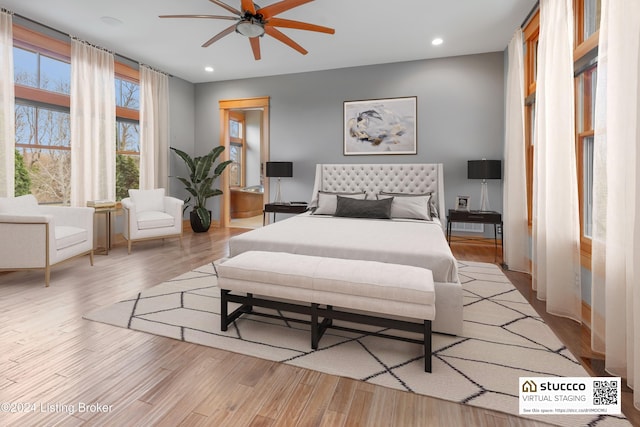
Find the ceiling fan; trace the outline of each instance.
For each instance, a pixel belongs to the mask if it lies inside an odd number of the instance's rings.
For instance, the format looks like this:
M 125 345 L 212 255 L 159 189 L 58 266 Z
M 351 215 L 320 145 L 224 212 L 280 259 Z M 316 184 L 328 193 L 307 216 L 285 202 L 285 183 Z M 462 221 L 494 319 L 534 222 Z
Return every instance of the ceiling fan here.
M 304 55 L 308 53 L 304 48 L 280 31 L 276 27 L 296 29 L 334 34 L 335 29 L 308 23 L 274 17 L 276 15 L 314 0 L 283 0 L 264 7 L 259 7 L 251 0 L 241 0 L 241 11 L 219 0 L 208 0 L 237 16 L 201 15 L 161 15 L 160 18 L 190 18 L 231 20 L 236 22 L 205 42 L 201 47 L 207 47 L 234 31 L 249 38 L 255 60 L 261 59 L 260 45 L 259 38 L 266 33 L 270 36 L 289 46 Z

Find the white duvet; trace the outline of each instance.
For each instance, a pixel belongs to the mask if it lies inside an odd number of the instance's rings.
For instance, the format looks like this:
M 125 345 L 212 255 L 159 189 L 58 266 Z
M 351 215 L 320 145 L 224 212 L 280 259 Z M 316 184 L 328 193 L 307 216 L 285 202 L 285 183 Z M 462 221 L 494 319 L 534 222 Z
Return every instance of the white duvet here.
M 422 267 L 432 271 L 435 282 L 458 282 L 456 263 L 447 242 L 440 222 L 395 219 L 389 220 L 347 218 L 329 216 L 302 214 L 234 237 L 229 240 L 230 256 L 253 250 L 291 253 L 348 259 L 368 260 Z

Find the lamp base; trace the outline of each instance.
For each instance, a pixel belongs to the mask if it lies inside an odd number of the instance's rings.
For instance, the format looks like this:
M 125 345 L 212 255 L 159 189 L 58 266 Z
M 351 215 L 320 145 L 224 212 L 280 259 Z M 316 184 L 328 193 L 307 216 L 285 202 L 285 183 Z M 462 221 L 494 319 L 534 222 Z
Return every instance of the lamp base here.
M 483 180 L 482 184 L 481 185 L 481 202 L 480 211 L 483 212 L 487 212 L 491 211 L 490 205 L 488 197 L 488 186 L 486 180 Z
M 276 204 L 284 204 L 283 199 L 282 201 L 281 186 L 281 180 L 282 179 L 278 178 L 277 188 L 276 195 L 275 199 L 273 203 Z

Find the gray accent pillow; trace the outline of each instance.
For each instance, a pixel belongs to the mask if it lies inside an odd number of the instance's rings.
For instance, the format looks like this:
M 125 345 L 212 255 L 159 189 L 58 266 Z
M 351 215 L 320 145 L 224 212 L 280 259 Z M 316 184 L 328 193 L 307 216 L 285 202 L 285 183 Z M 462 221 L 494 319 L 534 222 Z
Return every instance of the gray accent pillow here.
M 396 218 L 411 219 L 426 220 L 431 221 L 433 214 L 432 207 L 435 208 L 431 203 L 432 193 L 419 194 L 401 193 L 392 193 L 380 192 L 377 196 L 378 199 L 385 199 L 390 197 L 394 198 L 391 211 L 391 217 Z
M 347 197 L 337 196 L 337 204 L 335 216 L 340 217 L 366 218 L 377 219 L 391 219 L 391 212 L 393 200 L 395 198 L 392 197 L 380 200 L 360 200 Z
M 317 201 L 318 205 L 311 214 L 318 215 L 334 215 L 336 211 L 337 203 L 337 196 L 339 195 L 346 198 L 360 199 L 362 200 L 366 199 L 366 192 L 352 193 L 337 193 L 331 192 L 319 191 Z

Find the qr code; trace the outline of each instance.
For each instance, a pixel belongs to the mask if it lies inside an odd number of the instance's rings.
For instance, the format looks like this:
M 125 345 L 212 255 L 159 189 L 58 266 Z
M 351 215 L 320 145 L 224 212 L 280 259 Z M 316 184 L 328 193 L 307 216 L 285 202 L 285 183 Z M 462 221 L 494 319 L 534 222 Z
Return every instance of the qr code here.
M 614 380 L 609 381 L 603 380 L 593 381 L 593 405 L 618 405 L 618 382 Z

